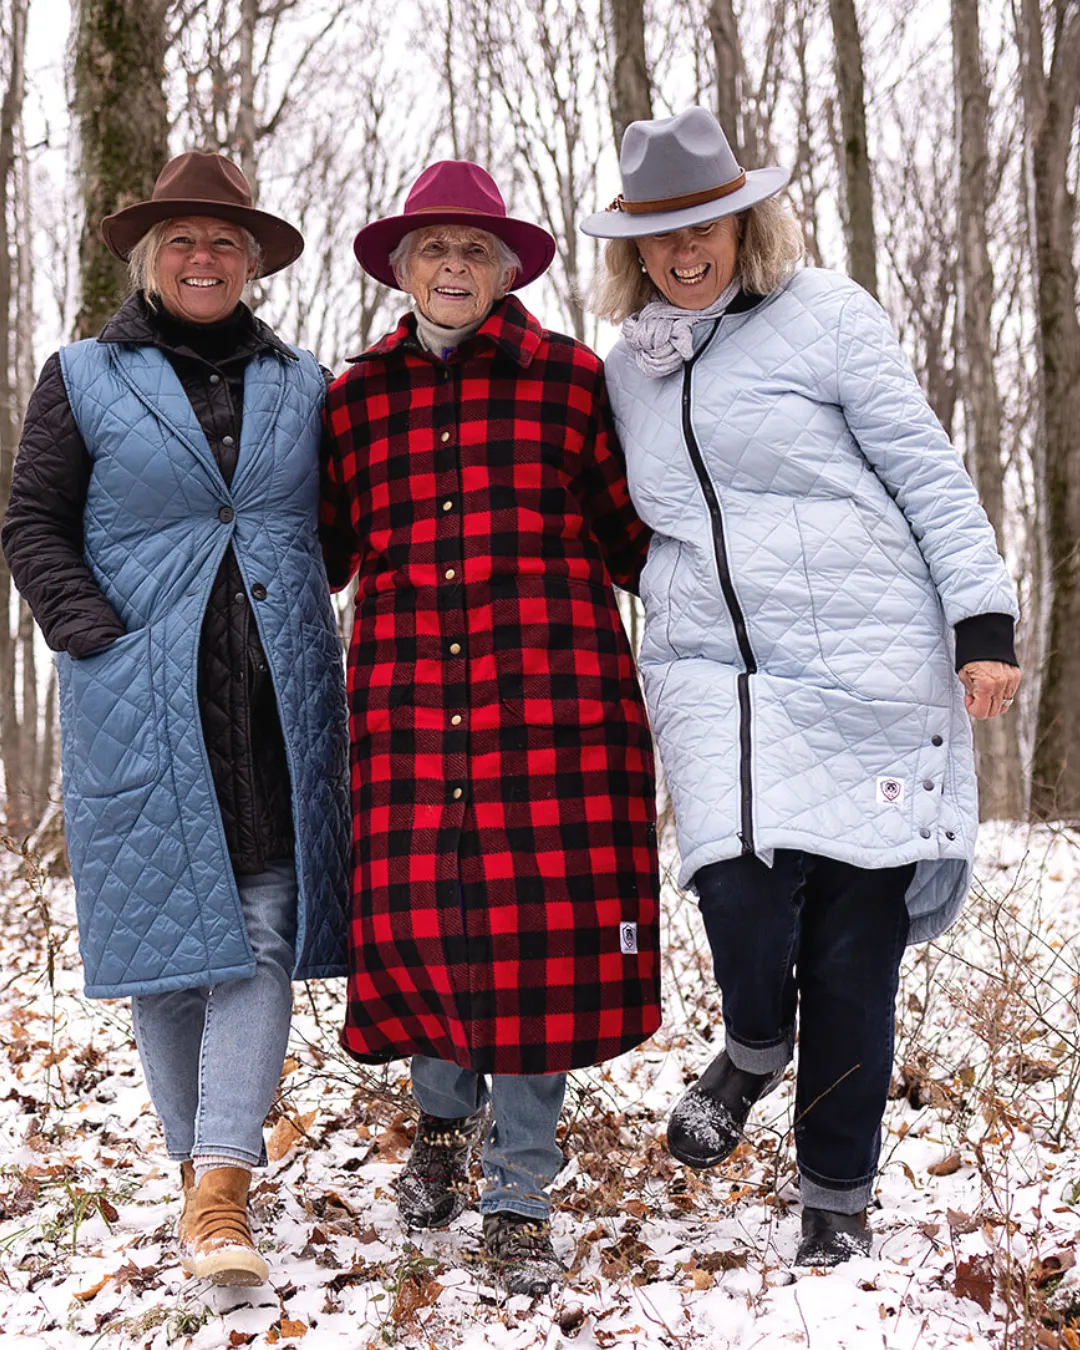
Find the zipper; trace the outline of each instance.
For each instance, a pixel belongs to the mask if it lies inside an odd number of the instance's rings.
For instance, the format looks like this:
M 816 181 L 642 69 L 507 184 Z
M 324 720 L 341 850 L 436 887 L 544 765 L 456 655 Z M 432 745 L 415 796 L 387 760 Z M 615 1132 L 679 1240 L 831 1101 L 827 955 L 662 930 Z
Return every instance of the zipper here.
M 757 672 L 757 664 L 750 641 L 745 617 L 735 591 L 727 555 L 722 512 L 718 496 L 706 468 L 692 425 L 692 374 L 694 366 L 714 340 L 722 319 L 718 317 L 710 334 L 685 365 L 682 393 L 682 424 L 685 442 L 710 515 L 715 558 L 722 592 L 733 626 L 740 655 L 744 668 L 737 677 L 740 759 L 739 770 L 742 853 L 747 856 L 754 853 L 754 840 L 751 759 L 751 718 L 750 677 Z

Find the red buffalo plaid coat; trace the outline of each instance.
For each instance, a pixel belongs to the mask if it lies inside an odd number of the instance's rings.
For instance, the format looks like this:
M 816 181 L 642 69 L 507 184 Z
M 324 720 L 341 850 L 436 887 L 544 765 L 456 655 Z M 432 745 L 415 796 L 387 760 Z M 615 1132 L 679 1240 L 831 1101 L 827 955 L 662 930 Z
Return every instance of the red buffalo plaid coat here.
M 630 504 L 621 453 L 614 440 L 600 360 L 576 341 L 544 330 L 515 297 L 498 303 L 479 331 L 443 364 L 420 347 L 410 315 L 331 386 L 325 411 L 331 446 L 324 472 L 322 526 L 330 583 L 339 589 L 359 574 L 348 669 L 352 746 L 351 787 L 354 835 L 350 978 L 343 1045 L 365 1063 L 421 1053 L 489 1073 L 532 1074 L 563 1071 L 611 1058 L 647 1038 L 659 1025 L 658 888 L 652 739 L 611 584 L 635 588 L 649 537 Z

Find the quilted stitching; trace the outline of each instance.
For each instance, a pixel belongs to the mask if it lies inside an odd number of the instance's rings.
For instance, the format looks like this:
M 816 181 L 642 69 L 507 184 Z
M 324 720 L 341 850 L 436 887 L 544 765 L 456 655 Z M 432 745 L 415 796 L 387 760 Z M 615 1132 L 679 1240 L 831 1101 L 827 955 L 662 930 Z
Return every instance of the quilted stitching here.
M 1013 589 L 972 485 L 925 399 L 881 307 L 847 278 L 808 268 L 750 312 L 726 317 L 693 370 L 692 426 L 722 508 L 727 557 L 759 670 L 751 679 L 754 843 L 766 860 L 776 848 L 804 848 L 868 868 L 919 862 L 909 898 L 913 941 L 936 935 L 951 921 L 965 898 L 977 824 L 972 741 L 960 687 L 951 666 L 951 626 L 985 612 L 1017 613 Z M 681 409 L 683 371 L 657 381 L 641 375 L 621 342 L 607 360 L 607 377 L 636 507 L 655 533 L 641 587 L 647 622 L 640 658 L 646 693 L 676 816 L 684 886 L 701 866 L 740 852 L 738 674 L 743 668 L 717 574 L 710 516 L 685 444 Z M 876 782 L 887 775 L 905 780 L 901 802 L 879 801 Z M 694 333 L 700 347 L 712 327 L 703 323 Z
M 88 996 L 103 997 L 157 992 L 253 974 L 254 969 L 202 739 L 197 703 L 196 656 L 205 601 L 225 550 L 231 541 L 248 589 L 260 582 L 267 594 L 253 605 L 277 694 L 292 783 L 300 894 L 296 978 L 343 973 L 348 830 L 345 768 L 347 747 L 343 667 L 316 531 L 322 375 L 310 354 L 297 363 L 264 353 L 248 364 L 238 468 L 228 489 L 173 368 L 157 349 L 104 346 L 92 340 L 63 350 L 62 364 L 71 406 L 94 463 L 85 516 L 85 553 L 95 578 L 130 634 L 87 662 L 59 655 L 66 820 Z M 222 523 L 217 511 L 225 502 L 234 508 L 235 520 Z M 310 655 L 321 642 L 321 661 Z

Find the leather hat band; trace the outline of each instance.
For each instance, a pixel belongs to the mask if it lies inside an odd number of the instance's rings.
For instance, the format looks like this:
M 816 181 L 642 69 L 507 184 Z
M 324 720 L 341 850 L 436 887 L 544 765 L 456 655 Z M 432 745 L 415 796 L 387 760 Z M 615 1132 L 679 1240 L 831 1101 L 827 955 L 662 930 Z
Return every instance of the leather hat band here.
M 660 212 L 672 212 L 703 204 L 720 199 L 742 188 L 746 182 L 746 171 L 741 169 L 737 177 L 717 187 L 675 197 L 642 201 L 627 201 L 621 193 L 607 209 L 612 210 L 619 210 L 629 214 L 648 214 Z

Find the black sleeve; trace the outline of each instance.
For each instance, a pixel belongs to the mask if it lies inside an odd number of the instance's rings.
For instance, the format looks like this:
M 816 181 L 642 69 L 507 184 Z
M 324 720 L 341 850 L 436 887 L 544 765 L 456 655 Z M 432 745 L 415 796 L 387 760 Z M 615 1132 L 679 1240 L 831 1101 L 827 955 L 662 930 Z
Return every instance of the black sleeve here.
M 996 661 L 1015 666 L 1019 666 L 1014 645 L 1014 619 L 1008 614 L 991 612 L 973 616 L 957 623 L 954 628 L 956 652 L 955 662 L 957 672 L 972 661 Z
M 78 658 L 93 653 L 125 633 L 124 625 L 101 590 L 85 560 L 83 550 L 83 518 L 92 463 L 70 406 L 57 353 L 47 360 L 28 405 L 20 446 L 14 465 L 10 498 L 0 540 L 14 583 L 25 598 L 50 647 Z

